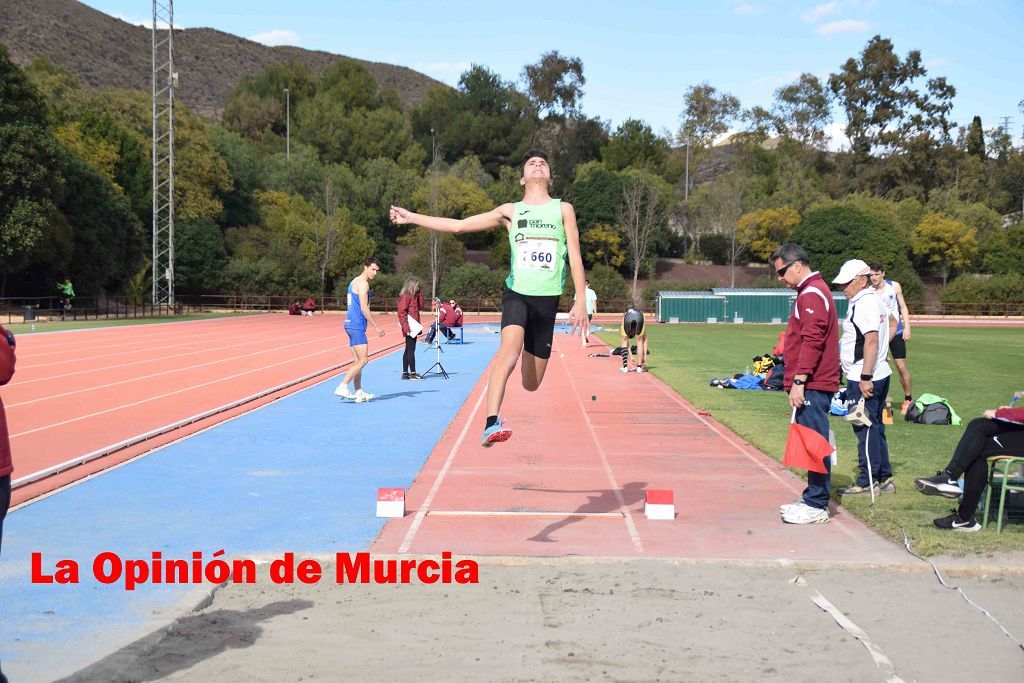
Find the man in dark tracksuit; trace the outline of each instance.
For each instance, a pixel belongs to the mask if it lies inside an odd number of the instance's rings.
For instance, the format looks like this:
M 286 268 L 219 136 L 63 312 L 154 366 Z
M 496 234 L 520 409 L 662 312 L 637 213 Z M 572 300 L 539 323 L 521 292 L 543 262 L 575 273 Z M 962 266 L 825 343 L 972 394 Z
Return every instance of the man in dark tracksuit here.
M 773 253 L 770 262 L 779 279 L 798 294 L 788 322 L 784 347 L 785 373 L 783 387 L 789 394 L 790 406 L 796 409 L 796 422 L 812 429 L 827 439 L 829 434 L 828 417 L 831 397 L 838 387 L 840 370 L 838 323 L 834 301 L 828 286 L 819 273 L 811 270 L 806 252 L 798 244 L 788 243 L 781 246 Z M 829 522 L 830 473 L 809 472 L 807 485 L 800 500 L 780 507 L 783 521 L 794 524 L 813 524 Z M 826 458 L 824 467 L 830 471 L 831 461 Z

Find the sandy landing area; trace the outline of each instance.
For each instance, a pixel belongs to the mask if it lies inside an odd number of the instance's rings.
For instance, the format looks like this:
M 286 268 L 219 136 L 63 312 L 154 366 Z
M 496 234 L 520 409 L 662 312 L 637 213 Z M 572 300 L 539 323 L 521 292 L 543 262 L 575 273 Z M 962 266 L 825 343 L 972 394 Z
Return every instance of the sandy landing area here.
M 216 592 L 211 605 L 164 630 L 144 637 L 67 680 L 82 681 L 512 681 L 655 680 L 678 681 L 885 681 L 885 677 L 866 647 L 809 598 L 818 592 L 866 633 L 904 681 L 1024 681 L 1024 652 L 957 593 L 942 587 L 923 562 L 920 570 L 848 568 L 804 569 L 766 565 L 679 563 L 667 560 L 606 561 L 570 559 L 543 561 L 481 560 L 479 585 L 337 585 L 332 577 L 317 585 L 227 585 Z M 989 611 L 1018 639 L 1024 638 L 1024 576 L 1019 572 L 988 574 L 946 577 Z

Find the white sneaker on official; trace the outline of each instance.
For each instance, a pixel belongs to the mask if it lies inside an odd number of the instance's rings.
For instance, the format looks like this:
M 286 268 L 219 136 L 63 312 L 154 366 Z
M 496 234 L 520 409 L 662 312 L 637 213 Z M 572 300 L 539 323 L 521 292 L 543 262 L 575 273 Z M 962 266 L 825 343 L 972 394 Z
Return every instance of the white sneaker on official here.
M 366 402 L 376 397 L 374 396 L 376 395 L 365 392 L 360 389 L 355 394 L 354 398 L 355 402 Z
M 622 367 L 620 371 L 623 373 L 628 373 L 629 371 L 627 367 Z
M 801 498 L 793 502 L 780 505 L 779 510 L 781 514 L 785 514 L 789 510 L 798 506 L 803 503 L 803 499 Z
M 341 384 L 335 389 L 334 394 L 344 399 L 352 400 L 356 399 L 356 395 L 350 390 L 346 384 Z
M 828 511 L 810 506 L 801 501 L 799 504 L 795 505 L 787 510 L 782 514 L 782 520 L 787 523 L 792 524 L 810 524 L 827 523 L 830 519 Z

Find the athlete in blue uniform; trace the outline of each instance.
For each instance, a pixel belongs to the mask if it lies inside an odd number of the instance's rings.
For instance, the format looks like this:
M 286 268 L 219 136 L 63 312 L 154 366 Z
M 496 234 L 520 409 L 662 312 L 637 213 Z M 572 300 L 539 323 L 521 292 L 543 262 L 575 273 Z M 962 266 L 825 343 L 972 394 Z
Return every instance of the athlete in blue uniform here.
M 340 385 L 335 389 L 335 394 L 345 399 L 353 400 L 358 403 L 371 400 L 375 396 L 363 391 L 361 385 L 361 373 L 368 361 L 368 342 L 366 334 L 367 324 L 373 325 L 379 337 L 386 333 L 375 322 L 369 308 L 369 283 L 380 270 L 378 263 L 373 259 L 365 261 L 363 272 L 350 282 L 347 293 L 347 308 L 344 328 L 349 338 L 349 344 L 353 352 L 354 362 L 345 374 Z M 354 386 L 354 392 L 348 387 L 351 382 Z

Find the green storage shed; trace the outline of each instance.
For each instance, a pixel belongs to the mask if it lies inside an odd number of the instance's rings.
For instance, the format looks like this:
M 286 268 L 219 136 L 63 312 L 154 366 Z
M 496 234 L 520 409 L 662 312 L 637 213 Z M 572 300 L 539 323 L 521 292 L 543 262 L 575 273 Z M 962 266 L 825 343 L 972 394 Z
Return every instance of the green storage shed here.
M 663 323 L 694 322 L 721 322 L 725 313 L 725 297 L 715 295 L 708 291 L 699 292 L 689 291 L 660 291 L 656 301 L 656 317 L 658 321 Z

